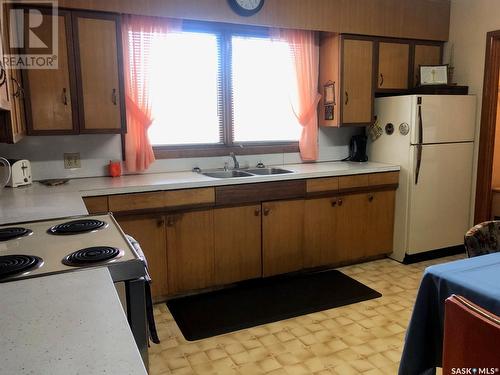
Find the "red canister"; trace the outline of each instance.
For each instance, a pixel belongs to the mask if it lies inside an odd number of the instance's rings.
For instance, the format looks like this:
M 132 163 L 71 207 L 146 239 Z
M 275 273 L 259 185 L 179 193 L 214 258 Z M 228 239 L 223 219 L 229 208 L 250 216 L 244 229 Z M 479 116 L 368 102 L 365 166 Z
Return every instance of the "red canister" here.
M 121 162 L 119 161 L 110 161 L 108 167 L 109 171 L 109 175 L 112 177 L 117 177 L 121 176 L 122 173 L 121 168 Z

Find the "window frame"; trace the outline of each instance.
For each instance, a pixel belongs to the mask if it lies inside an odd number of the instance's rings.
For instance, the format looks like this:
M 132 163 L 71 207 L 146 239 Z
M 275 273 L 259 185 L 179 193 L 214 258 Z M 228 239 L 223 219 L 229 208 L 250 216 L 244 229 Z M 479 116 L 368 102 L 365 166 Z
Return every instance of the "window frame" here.
M 222 94 L 220 99 L 222 102 L 220 106 L 223 110 L 222 117 L 222 138 L 220 143 L 212 144 L 155 145 L 153 147 L 155 157 L 159 159 L 170 158 L 213 156 L 224 156 L 232 152 L 243 155 L 299 152 L 299 141 L 269 141 L 247 142 L 235 142 L 233 133 L 232 91 L 232 68 L 231 64 L 232 58 L 232 51 L 231 40 L 232 36 L 248 36 L 265 38 L 269 36 L 269 29 L 265 27 L 227 24 L 225 23 L 183 20 L 182 32 L 203 32 L 216 34 L 220 41 L 219 46 L 220 67 Z

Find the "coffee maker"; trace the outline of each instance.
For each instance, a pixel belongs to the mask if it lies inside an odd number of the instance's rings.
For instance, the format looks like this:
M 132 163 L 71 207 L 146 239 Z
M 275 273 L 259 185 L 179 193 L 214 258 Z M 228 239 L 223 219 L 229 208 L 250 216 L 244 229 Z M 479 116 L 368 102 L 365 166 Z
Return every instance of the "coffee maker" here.
M 364 162 L 369 161 L 366 153 L 367 139 L 367 135 L 354 135 L 351 139 L 349 149 L 349 161 Z

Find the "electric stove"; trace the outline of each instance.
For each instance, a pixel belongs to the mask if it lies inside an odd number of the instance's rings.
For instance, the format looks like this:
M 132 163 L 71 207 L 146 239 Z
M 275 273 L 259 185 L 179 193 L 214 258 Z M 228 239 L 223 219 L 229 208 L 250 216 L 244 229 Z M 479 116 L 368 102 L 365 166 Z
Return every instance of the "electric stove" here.
M 119 294 L 133 334 L 146 367 L 148 367 L 148 354 L 149 332 L 154 343 L 158 343 L 152 310 L 152 306 L 146 260 L 139 245 L 123 232 L 111 214 L 105 214 L 29 222 L 0 226 L 0 283 L 8 282 L 66 272 L 74 272 L 84 268 L 95 267 L 107 267 Z

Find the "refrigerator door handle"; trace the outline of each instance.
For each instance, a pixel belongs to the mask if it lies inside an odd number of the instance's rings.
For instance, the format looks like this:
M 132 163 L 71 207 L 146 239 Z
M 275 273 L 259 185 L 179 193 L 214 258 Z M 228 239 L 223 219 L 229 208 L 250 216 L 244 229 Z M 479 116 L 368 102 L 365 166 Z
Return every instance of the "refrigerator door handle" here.
M 422 112 L 421 105 L 419 105 L 418 108 L 418 132 L 419 130 L 418 139 L 418 144 L 422 144 L 423 142 L 423 125 Z
M 422 144 L 418 144 L 417 146 L 416 144 L 417 155 L 415 173 L 415 185 L 419 184 L 418 183 L 419 175 L 421 167 L 422 155 Z

